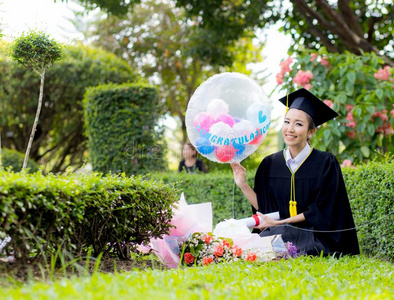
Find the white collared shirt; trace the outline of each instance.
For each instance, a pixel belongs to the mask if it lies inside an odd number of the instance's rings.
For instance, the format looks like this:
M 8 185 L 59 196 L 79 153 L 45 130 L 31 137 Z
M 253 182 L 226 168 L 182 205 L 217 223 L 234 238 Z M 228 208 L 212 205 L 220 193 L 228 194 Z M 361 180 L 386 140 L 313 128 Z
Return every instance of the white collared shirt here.
M 303 149 L 294 159 L 292 158 L 290 153 L 289 148 L 286 148 L 285 153 L 285 158 L 287 166 L 291 169 L 293 173 L 294 173 L 308 156 L 310 153 L 312 149 L 307 142 L 305 146 Z

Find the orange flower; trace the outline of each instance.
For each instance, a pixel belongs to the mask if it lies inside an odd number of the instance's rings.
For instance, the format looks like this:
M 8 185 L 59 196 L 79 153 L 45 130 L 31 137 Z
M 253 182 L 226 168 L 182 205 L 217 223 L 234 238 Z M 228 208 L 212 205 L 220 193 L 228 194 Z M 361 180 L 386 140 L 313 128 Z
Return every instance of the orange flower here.
M 223 240 L 222 245 L 223 243 L 223 247 L 227 247 L 230 248 L 231 246 L 229 241 L 227 240 Z
M 237 246 L 233 246 L 232 249 L 234 255 L 238 257 L 240 257 L 242 254 L 242 248 L 241 248 Z
M 249 252 L 247 255 L 247 256 L 245 260 L 248 261 L 252 262 L 256 261 L 257 257 L 257 254 L 253 252 Z
M 206 244 L 210 244 L 212 241 L 212 237 L 210 235 L 206 235 L 204 238 L 204 240 Z
M 204 257 L 202 262 L 204 266 L 205 265 L 208 265 L 212 263 L 213 262 L 213 258 L 211 257 Z
M 219 245 L 220 246 L 217 246 L 214 252 L 214 254 L 216 257 L 221 256 L 223 256 L 224 249 L 223 246 Z

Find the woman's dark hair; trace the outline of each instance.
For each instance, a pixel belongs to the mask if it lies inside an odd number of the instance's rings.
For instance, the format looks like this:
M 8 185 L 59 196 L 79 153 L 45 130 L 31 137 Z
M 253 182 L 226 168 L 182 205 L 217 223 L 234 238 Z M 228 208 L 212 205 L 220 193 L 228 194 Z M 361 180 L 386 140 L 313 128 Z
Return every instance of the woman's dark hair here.
M 193 156 L 195 159 L 197 156 L 197 151 L 196 149 L 191 142 L 187 142 L 183 145 L 185 146 L 185 145 L 189 146 L 189 148 L 193 151 L 194 151 L 195 154 Z
M 308 133 L 311 130 L 317 129 L 316 128 L 315 124 L 311 116 L 307 113 L 305 113 L 307 117 L 308 125 Z M 311 141 L 309 137 L 307 139 L 308 144 L 311 144 Z

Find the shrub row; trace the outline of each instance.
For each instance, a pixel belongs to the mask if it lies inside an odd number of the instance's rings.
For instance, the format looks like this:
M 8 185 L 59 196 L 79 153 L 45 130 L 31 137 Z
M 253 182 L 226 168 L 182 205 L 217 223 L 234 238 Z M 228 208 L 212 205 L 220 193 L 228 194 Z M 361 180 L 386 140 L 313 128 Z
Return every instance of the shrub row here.
M 129 257 L 130 251 L 135 243 L 148 242 L 150 237 L 158 237 L 167 232 L 171 226 L 168 221 L 172 216 L 171 206 L 177 200 L 176 191 L 171 187 L 159 182 L 136 177 L 116 176 L 112 175 L 102 176 L 97 174 L 87 175 L 63 175 L 57 176 L 50 174 L 45 176 L 38 172 L 33 174 L 15 173 L 0 171 L 0 234 L 3 239 L 7 233 L 12 239 L 6 250 L 13 253 L 17 259 L 27 260 L 34 256 L 51 252 L 60 248 L 65 249 L 74 255 L 78 256 L 91 249 L 94 255 L 101 253 L 114 255 L 123 259 Z
M 343 173 L 357 229 L 361 250 L 366 254 L 394 261 L 394 162 L 388 163 L 381 163 L 371 162 L 356 169 L 344 168 Z M 234 182 L 232 172 L 222 172 L 220 173 L 196 174 L 175 173 L 167 174 L 151 174 L 152 178 L 161 179 L 166 183 L 173 183 L 176 188 L 185 194 L 186 202 L 190 204 L 195 203 L 212 202 L 213 212 L 213 221 L 214 225 L 225 219 L 233 218 L 237 219 L 250 216 L 252 212 L 251 206 Z M 248 172 L 248 183 L 253 186 L 254 173 Z
M 372 162 L 354 169 L 348 168 L 344 169 L 344 175 L 352 207 L 356 225 L 358 229 L 358 237 L 363 253 L 380 258 L 394 261 L 394 164 L 394 160 L 390 163 L 380 163 Z

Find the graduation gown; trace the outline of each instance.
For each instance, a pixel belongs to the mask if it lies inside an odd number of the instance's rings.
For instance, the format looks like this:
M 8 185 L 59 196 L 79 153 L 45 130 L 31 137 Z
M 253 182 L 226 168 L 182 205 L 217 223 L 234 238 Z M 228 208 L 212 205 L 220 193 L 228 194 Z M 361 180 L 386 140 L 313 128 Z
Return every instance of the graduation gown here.
M 297 214 L 303 213 L 306 221 L 283 226 L 270 227 L 259 234 L 263 236 L 281 234 L 285 242 L 290 241 L 294 243 L 299 250 L 303 250 L 308 254 L 319 255 L 322 251 L 326 254 L 348 254 L 352 255 L 359 254 L 359 247 L 355 228 L 348 231 L 355 226 L 345 185 L 339 163 L 333 154 L 314 149 L 295 173 L 295 198 L 297 202 Z M 259 211 L 264 214 L 279 211 L 281 220 L 290 217 L 289 208 L 291 181 L 291 172 L 286 164 L 283 150 L 264 158 L 256 172 L 254 191 L 256 192 Z M 346 229 L 346 231 L 335 231 Z

